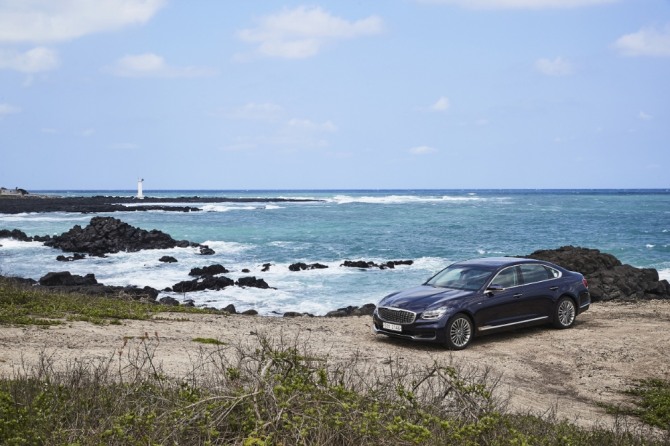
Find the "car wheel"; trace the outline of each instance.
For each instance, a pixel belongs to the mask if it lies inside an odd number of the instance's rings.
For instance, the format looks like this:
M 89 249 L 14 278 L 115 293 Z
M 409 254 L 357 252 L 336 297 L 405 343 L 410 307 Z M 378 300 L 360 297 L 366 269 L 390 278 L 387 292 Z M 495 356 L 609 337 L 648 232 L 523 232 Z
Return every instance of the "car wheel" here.
M 447 323 L 446 330 L 446 344 L 449 349 L 456 350 L 460 350 L 466 348 L 469 344 L 473 336 L 473 325 L 469 317 L 463 314 L 457 314 Z
M 571 327 L 574 323 L 576 316 L 576 307 L 574 302 L 571 298 L 567 297 L 562 297 L 558 302 L 556 308 L 554 318 L 554 326 L 558 328 L 567 328 Z

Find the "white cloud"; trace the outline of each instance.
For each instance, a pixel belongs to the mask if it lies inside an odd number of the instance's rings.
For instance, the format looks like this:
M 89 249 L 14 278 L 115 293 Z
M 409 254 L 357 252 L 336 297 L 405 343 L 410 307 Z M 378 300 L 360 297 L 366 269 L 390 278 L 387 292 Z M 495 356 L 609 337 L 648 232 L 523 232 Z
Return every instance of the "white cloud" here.
M 318 7 L 306 7 L 302 6 L 295 9 L 283 11 L 279 13 L 263 17 L 258 20 L 258 26 L 254 28 L 241 30 L 237 35 L 243 41 L 257 45 L 257 53 L 263 56 L 293 59 L 306 58 L 314 56 L 320 51 L 325 44 L 338 40 L 355 38 L 361 36 L 379 34 L 383 29 L 383 20 L 375 15 L 356 21 L 350 21 L 337 17 Z
M 661 30 L 652 27 L 644 28 L 638 32 L 625 35 L 621 37 L 614 43 L 614 47 L 622 54 L 626 56 L 645 56 L 670 57 L 670 23 Z
M 538 59 L 535 63 L 535 68 L 541 73 L 550 76 L 564 76 L 572 74 L 574 70 L 572 64 L 567 60 L 561 57 L 557 57 L 554 59 L 542 58 Z
M 450 102 L 448 98 L 446 97 L 440 97 L 430 108 L 434 111 L 446 111 L 450 106 Z
M 437 152 L 437 149 L 429 146 L 416 146 L 418 147 L 413 147 L 409 149 L 409 153 L 413 154 L 414 155 L 423 155 L 435 153 Z
M 193 77 L 200 77 L 213 75 L 214 71 L 208 68 L 187 66 L 183 67 L 168 65 L 162 57 L 152 53 L 147 53 L 136 55 L 128 55 L 121 58 L 112 66 L 107 68 L 108 71 L 115 75 L 123 77 L 157 77 L 170 78 Z
M 21 110 L 20 108 L 4 103 L 0 103 L 0 119 L 1 119 L 6 116 L 13 114 L 19 113 Z
M 534 10 L 547 9 L 572 8 L 582 7 L 602 4 L 613 3 L 620 0 L 416 0 L 423 3 L 447 4 L 459 6 L 471 9 L 530 9 Z
M 56 51 L 43 47 L 37 47 L 25 52 L 19 52 L 11 50 L 6 50 L 0 49 L 0 70 L 5 69 L 9 69 L 25 73 L 35 73 L 52 70 L 58 67 L 59 63 L 58 55 Z
M 643 120 L 650 120 L 654 117 L 648 114 L 643 111 L 640 111 L 638 117 Z
M 89 34 L 118 29 L 128 25 L 144 23 L 151 19 L 166 2 L 165 0 L 6 0 L 0 0 L 0 42 L 9 43 L 34 42 L 38 43 L 68 41 Z

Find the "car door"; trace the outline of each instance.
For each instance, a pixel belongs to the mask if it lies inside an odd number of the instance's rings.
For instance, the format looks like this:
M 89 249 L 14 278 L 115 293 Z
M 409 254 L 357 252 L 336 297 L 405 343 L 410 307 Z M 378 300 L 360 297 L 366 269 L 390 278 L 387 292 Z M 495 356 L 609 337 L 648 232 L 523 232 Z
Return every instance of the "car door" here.
M 556 283 L 555 276 L 550 269 L 540 264 L 523 264 L 518 266 L 523 286 L 523 295 L 521 298 L 524 304 L 526 312 L 529 318 L 550 317 L 552 316 L 557 293 L 559 288 Z
M 479 301 L 476 310 L 475 317 L 476 325 L 481 330 L 485 330 L 505 326 L 512 325 L 522 320 L 527 316 L 525 306 L 522 298 L 524 294 L 521 275 L 519 267 L 515 265 L 502 269 L 489 284 L 501 289 L 501 290 L 490 292 Z

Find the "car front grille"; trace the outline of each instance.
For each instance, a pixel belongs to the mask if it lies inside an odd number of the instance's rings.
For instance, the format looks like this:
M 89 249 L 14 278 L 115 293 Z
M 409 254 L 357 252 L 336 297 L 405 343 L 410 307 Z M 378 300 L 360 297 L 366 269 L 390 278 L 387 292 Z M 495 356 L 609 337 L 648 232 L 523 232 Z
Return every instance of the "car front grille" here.
M 404 310 L 383 307 L 378 308 L 378 313 L 381 319 L 385 321 L 400 324 L 410 324 L 414 322 L 416 317 L 416 313 Z

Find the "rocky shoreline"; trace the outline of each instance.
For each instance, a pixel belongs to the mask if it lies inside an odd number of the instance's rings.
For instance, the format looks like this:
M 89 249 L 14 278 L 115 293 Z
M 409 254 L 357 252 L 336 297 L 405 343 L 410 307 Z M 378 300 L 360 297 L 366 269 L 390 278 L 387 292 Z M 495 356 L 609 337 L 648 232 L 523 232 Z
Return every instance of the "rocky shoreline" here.
M 292 198 L 238 198 L 216 197 L 201 197 L 195 196 L 170 198 L 148 197 L 140 199 L 130 196 L 104 196 L 82 197 L 67 197 L 27 194 L 29 195 L 0 195 L 0 213 L 8 214 L 58 212 L 85 213 L 99 213 L 139 211 L 148 211 L 193 212 L 201 211 L 199 207 L 185 205 L 191 203 L 271 203 L 294 202 L 310 202 L 319 200 Z M 175 203 L 184 204 L 176 207 Z
M 571 270 L 581 272 L 588 281 L 592 301 L 670 299 L 670 283 L 666 280 L 660 280 L 657 270 L 648 268 L 637 268 L 624 264 L 615 257 L 595 249 L 568 246 L 551 250 L 540 250 L 524 256 L 551 262 Z M 87 256 L 101 256 L 122 251 L 131 252 L 148 249 L 181 248 L 198 248 L 204 257 L 215 253 L 210 247 L 185 240 L 177 241 L 167 234 L 157 230 L 146 231 L 111 217 L 93 217 L 87 227 L 76 225 L 68 231 L 58 236 L 38 236 L 30 237 L 18 229 L 0 231 L 0 238 L 11 238 L 23 241 L 39 241 L 49 246 L 74 255 L 69 256 L 59 255 L 56 259 L 64 262 L 84 260 Z M 158 298 L 160 291 L 150 287 L 128 287 L 109 286 L 98 283 L 93 274 L 83 276 L 73 275 L 66 270 L 48 273 L 37 281 L 23 278 L 4 278 L 23 285 L 60 292 L 73 292 L 99 296 L 128 298 L 156 304 L 179 305 L 180 301 L 168 296 Z M 264 289 L 272 288 L 264 279 L 253 276 L 240 277 L 236 281 L 222 275 L 231 272 L 222 265 L 212 264 L 192 269 L 189 275 L 196 278 L 179 282 L 161 291 L 185 293 L 206 290 L 219 290 L 230 286 L 251 287 Z M 363 269 L 391 269 L 401 265 L 411 265 L 413 260 L 391 260 L 378 264 L 370 261 L 346 259 L 339 267 Z M 370 315 L 374 310 L 375 304 L 367 304 L 360 307 L 350 306 L 328 312 L 325 317 L 339 317 L 357 315 Z M 310 265 L 298 262 L 289 266 L 289 270 L 297 273 L 302 270 L 328 268 L 318 262 Z M 314 316 L 310 314 L 288 312 L 283 317 Z M 220 311 L 236 314 L 235 306 L 229 305 Z M 178 262 L 174 257 L 158 259 L 163 262 Z M 262 266 L 261 272 L 268 271 L 273 264 L 267 263 Z M 192 300 L 186 299 L 181 305 L 194 305 Z M 256 310 L 249 310 L 241 314 L 256 315 Z

